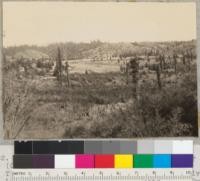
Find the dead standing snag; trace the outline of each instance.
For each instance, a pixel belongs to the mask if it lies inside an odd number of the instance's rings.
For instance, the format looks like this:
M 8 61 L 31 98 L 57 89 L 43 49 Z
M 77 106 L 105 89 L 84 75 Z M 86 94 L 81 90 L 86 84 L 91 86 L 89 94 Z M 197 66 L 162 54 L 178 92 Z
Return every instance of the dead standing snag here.
M 70 86 L 69 73 L 69 64 L 67 60 L 65 63 L 66 74 L 67 76 L 67 82 L 68 88 Z
M 137 57 L 133 57 L 135 58 L 131 58 L 130 61 L 130 65 L 132 77 L 133 89 L 133 97 L 136 98 L 137 96 L 137 89 L 138 77 L 139 69 L 139 65 L 137 61 Z

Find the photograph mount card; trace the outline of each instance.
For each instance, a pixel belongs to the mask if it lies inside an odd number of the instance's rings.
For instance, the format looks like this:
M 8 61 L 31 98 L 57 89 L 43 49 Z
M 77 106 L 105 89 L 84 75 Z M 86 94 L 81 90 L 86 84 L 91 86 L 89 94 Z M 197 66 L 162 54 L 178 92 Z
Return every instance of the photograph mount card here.
M 142 2 L 138 3 L 132 2 L 67 2 L 33 1 L 29 2 L 23 1 L 3 1 L 3 45 L 2 54 L 3 100 L 4 139 L 55 139 L 78 138 L 133 138 L 156 137 L 185 137 L 198 136 L 197 79 L 197 55 L 196 48 L 197 44 L 196 29 L 196 2 Z

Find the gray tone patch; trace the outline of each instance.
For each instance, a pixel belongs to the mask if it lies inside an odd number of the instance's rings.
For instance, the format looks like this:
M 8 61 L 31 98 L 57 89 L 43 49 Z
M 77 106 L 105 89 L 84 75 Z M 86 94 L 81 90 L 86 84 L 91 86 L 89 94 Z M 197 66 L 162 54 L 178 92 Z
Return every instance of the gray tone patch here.
M 105 154 L 119 154 L 120 152 L 120 141 L 103 141 L 102 148 L 102 153 Z
M 101 154 L 103 150 L 102 149 L 102 141 L 85 141 L 84 144 L 84 153 L 87 154 Z
M 137 141 L 121 141 L 120 144 L 120 153 L 123 154 L 136 154 L 137 152 Z
M 137 142 L 137 149 L 138 147 L 137 152 L 139 154 L 153 154 L 154 152 L 154 141 L 146 140 L 141 140 Z

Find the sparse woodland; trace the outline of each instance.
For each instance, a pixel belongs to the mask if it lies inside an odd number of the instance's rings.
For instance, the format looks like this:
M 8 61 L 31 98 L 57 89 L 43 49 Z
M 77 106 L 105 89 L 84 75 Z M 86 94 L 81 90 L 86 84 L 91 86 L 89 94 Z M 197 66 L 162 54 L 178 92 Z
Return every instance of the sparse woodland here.
M 197 119 L 197 76 L 196 53 L 196 40 L 186 42 L 130 43 L 110 43 L 95 41 L 88 43 L 68 43 L 52 44 L 46 47 L 30 46 L 10 47 L 4 48 L 3 67 L 3 102 L 5 138 L 119 138 L 173 136 L 197 136 L 198 132 Z

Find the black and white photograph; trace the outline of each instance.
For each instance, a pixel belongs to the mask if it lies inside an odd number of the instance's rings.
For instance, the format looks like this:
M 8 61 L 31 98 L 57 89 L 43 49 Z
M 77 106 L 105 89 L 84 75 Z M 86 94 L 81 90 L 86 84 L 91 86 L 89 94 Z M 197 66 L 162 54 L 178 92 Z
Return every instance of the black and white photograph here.
M 198 137 L 197 79 L 197 56 L 196 47 L 197 43 L 196 30 L 196 2 L 98 2 L 36 1 L 3 1 L 3 32 L 2 65 L 3 113 L 3 119 L 4 139 L 58 139 L 81 138 L 134 138 L 157 137 Z

